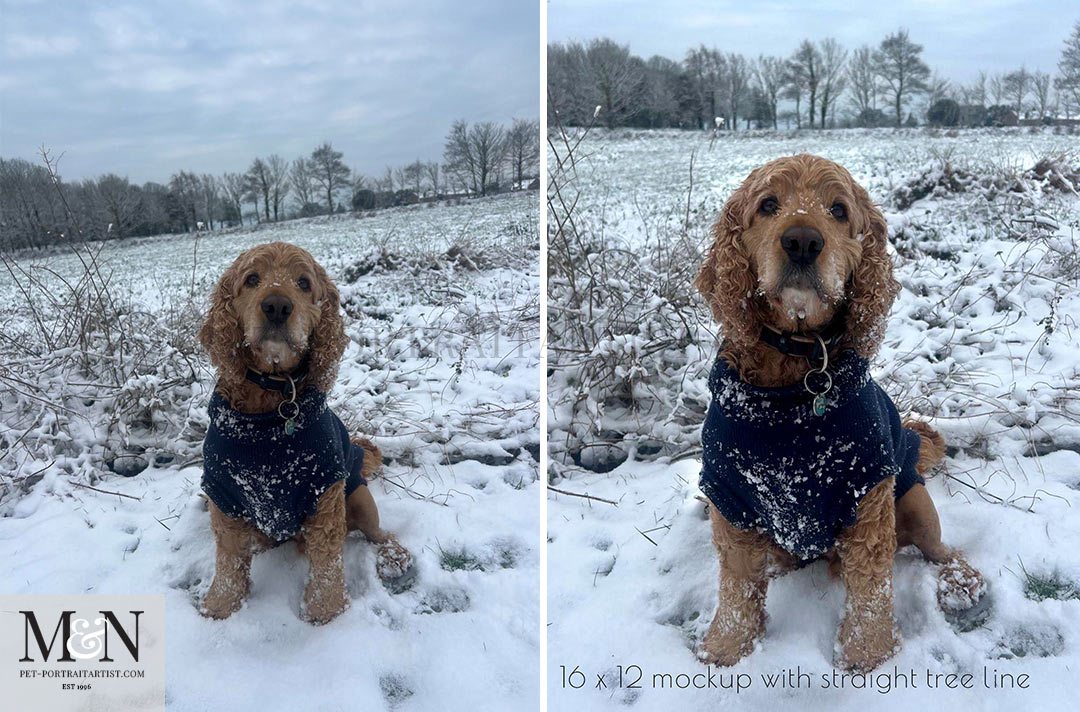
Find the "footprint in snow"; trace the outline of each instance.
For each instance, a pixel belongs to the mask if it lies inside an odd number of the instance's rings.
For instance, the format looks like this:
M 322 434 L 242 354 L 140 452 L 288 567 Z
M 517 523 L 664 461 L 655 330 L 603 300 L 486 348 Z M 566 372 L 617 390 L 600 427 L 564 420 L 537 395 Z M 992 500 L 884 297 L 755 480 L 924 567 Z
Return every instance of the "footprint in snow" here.
M 470 598 L 463 588 L 455 587 L 438 587 L 423 593 L 414 613 L 423 614 L 450 613 L 462 612 L 468 610 L 471 604 Z
M 1053 657 L 1061 654 L 1064 649 L 1064 637 L 1058 628 L 1052 625 L 1038 623 L 1025 626 L 1017 626 L 1006 631 L 999 642 L 991 652 L 991 658 L 1010 659 L 1018 657 Z
M 389 708 L 393 709 L 413 695 L 413 691 L 409 686 L 406 679 L 402 676 L 394 673 L 381 676 L 379 682 L 380 690 Z

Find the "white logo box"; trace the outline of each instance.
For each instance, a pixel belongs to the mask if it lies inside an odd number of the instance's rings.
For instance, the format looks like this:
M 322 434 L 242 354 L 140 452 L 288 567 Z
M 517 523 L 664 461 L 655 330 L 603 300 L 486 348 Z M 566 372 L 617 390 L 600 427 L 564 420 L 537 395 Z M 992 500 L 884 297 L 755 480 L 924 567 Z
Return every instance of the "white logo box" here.
M 165 708 L 165 607 L 163 595 L 73 595 L 0 595 L 0 689 L 4 690 L 5 708 L 16 710 L 48 709 L 54 712 L 89 710 L 136 712 L 163 712 Z

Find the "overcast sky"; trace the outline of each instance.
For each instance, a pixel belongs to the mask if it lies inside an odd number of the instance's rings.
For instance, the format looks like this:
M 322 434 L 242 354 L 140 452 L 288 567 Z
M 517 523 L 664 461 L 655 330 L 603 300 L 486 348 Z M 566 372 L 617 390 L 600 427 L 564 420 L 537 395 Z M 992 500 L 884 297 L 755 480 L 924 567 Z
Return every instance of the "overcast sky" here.
M 549 41 L 583 40 L 604 35 L 631 47 L 631 52 L 644 58 L 657 54 L 681 61 L 688 48 L 703 45 L 755 57 L 761 54 L 788 56 L 804 38 L 819 40 L 833 35 L 849 50 L 867 44 L 876 47 L 885 36 L 902 26 L 908 28 L 913 41 L 924 46 L 923 61 L 950 80 L 967 83 L 982 69 L 990 74 L 1014 70 L 1022 65 L 1054 74 L 1066 38 L 1080 15 L 1080 5 L 1074 0 L 889 0 L 871 5 L 850 0 L 733 2 L 729 0 L 681 0 L 675 3 L 644 0 L 548 0 L 548 33 Z
M 178 169 L 215 173 L 245 170 L 254 157 L 277 153 L 288 159 L 310 152 L 321 141 L 330 139 L 351 167 L 370 176 L 414 159 L 441 160 L 443 141 L 453 120 L 509 122 L 512 118 L 539 117 L 539 7 L 530 0 L 414 0 L 406 3 L 363 0 L 285 2 L 262 0 L 103 2 L 95 0 L 0 0 L 0 157 L 36 160 L 39 145 L 66 152 L 60 168 L 65 180 L 115 172 L 137 181 L 165 181 Z

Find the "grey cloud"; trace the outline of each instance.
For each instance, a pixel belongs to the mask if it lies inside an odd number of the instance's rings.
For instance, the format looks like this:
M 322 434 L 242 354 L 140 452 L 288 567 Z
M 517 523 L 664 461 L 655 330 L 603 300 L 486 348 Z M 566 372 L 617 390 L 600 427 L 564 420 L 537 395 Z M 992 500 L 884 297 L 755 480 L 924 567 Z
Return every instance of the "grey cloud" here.
M 26 3 L 0 0 L 4 3 L 0 76 L 0 156 L 34 159 L 41 143 L 66 154 L 61 167 L 66 179 L 117 171 L 137 181 L 164 180 L 178 169 L 217 173 L 245 168 L 254 156 L 275 152 L 290 157 L 306 153 L 325 138 L 332 141 L 355 169 L 371 175 L 414 158 L 440 159 L 444 135 L 454 119 L 506 121 L 539 115 L 539 24 L 535 5 L 491 0 L 463 3 L 422 0 L 408 4 L 361 2 L 201 2 L 180 4 L 93 2 Z

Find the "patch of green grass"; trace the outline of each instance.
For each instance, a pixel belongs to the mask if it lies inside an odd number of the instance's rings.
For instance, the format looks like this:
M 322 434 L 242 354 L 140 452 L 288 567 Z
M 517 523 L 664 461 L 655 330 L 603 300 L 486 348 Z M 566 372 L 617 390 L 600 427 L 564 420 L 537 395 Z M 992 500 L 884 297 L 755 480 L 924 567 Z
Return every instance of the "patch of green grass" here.
M 1021 561 L 1020 565 L 1022 573 L 1024 595 L 1030 600 L 1038 602 L 1049 599 L 1062 600 L 1080 599 L 1080 591 L 1075 583 L 1065 578 L 1061 573 L 1056 570 L 1048 574 L 1033 573 L 1026 569 Z
M 463 570 L 468 571 L 479 570 L 483 571 L 483 566 L 480 560 L 470 554 L 463 548 L 456 550 L 448 550 L 440 548 L 440 564 L 443 569 L 449 571 Z

